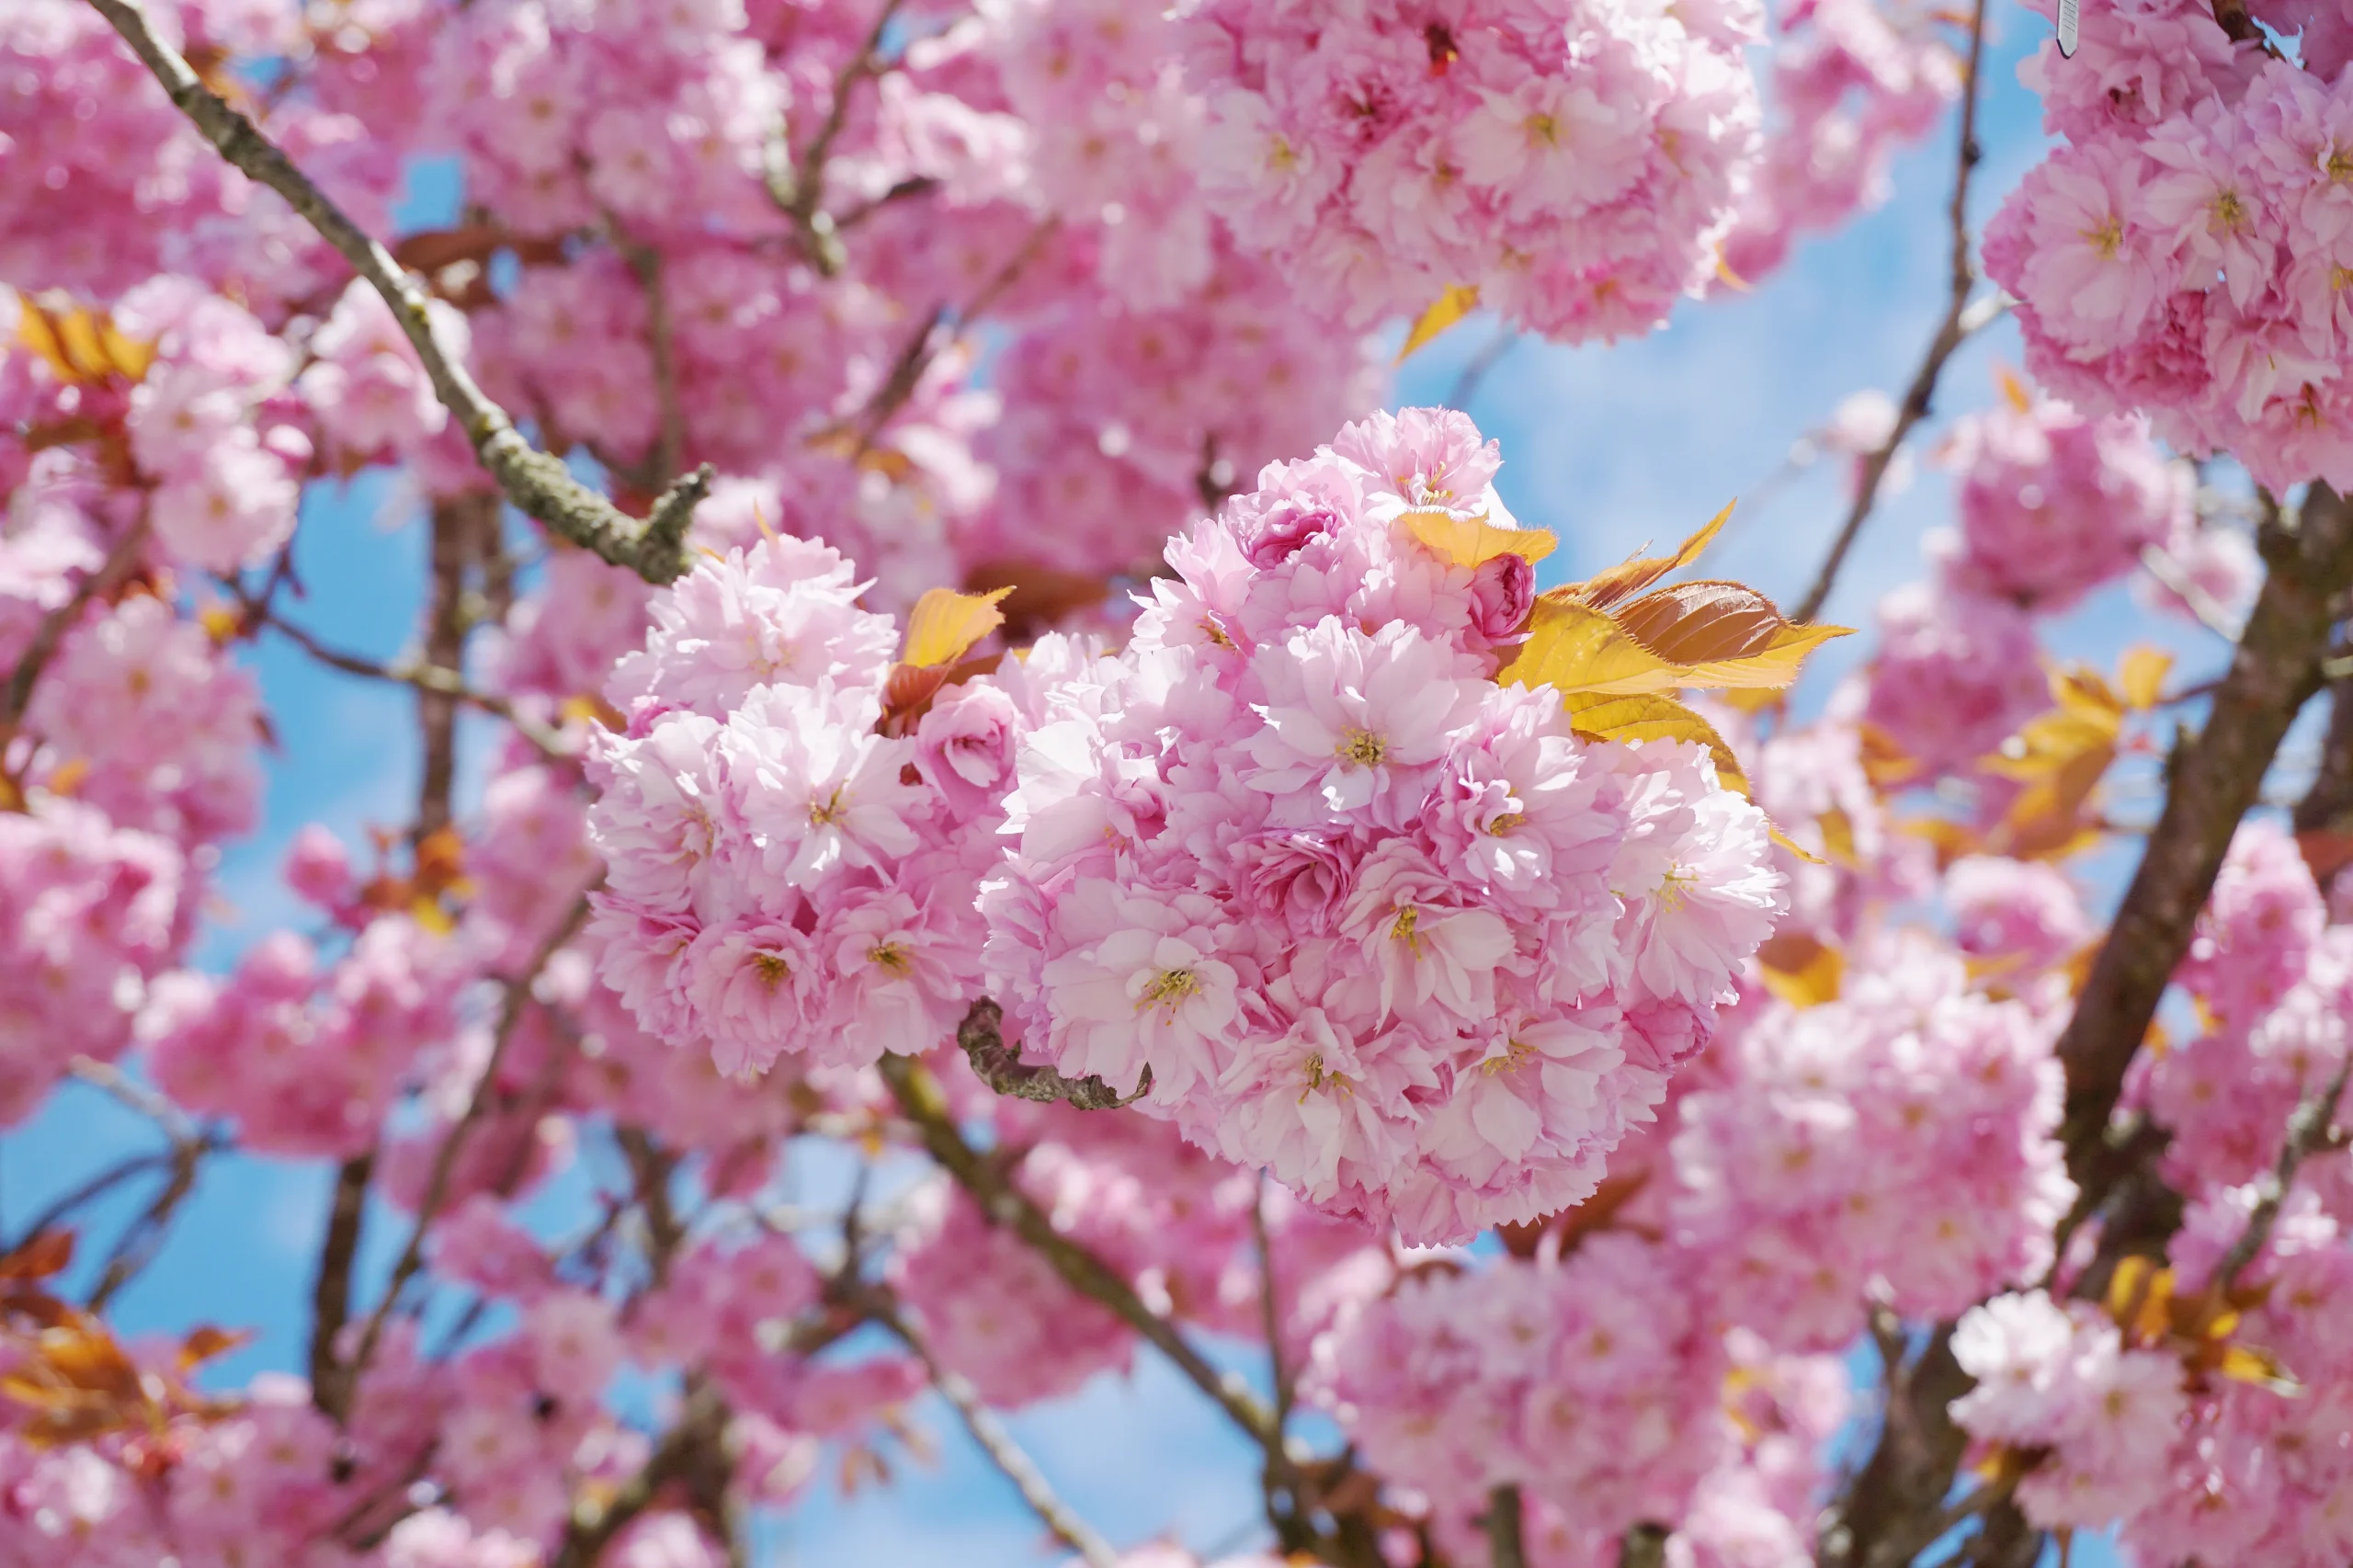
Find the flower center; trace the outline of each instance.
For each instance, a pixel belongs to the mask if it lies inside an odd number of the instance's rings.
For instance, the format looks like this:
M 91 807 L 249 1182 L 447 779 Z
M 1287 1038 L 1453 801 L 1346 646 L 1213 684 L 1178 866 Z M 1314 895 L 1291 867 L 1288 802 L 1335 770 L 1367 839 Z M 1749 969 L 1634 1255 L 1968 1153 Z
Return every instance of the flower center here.
M 904 976 L 910 971 L 911 960 L 907 949 L 903 945 L 894 941 L 884 941 L 870 949 L 868 957 L 870 962 L 893 975 Z
M 1392 925 L 1391 933 L 1392 939 L 1402 941 L 1414 950 L 1418 950 L 1418 906 L 1407 905 L 1398 909 Z
M 1346 1095 L 1353 1092 L 1354 1083 L 1344 1074 L 1327 1068 L 1322 1052 L 1310 1053 L 1304 1062 L 1305 1085 L 1299 1098 L 1302 1105 L 1310 1095 L 1328 1090 Z
M 1665 913 L 1675 913 L 1682 908 L 1688 898 L 1688 891 L 1699 880 L 1695 871 L 1677 866 L 1669 868 L 1654 895 L 1659 909 Z
M 1138 1012 L 1157 1006 L 1161 1011 L 1165 1021 L 1172 1018 L 1175 1012 L 1182 1004 L 1200 991 L 1199 982 L 1191 970 L 1171 969 L 1158 972 L 1145 986 L 1138 1005 Z
M 1387 748 L 1386 737 L 1359 728 L 1353 728 L 1347 732 L 1335 754 L 1343 760 L 1354 766 L 1375 767 L 1381 765 L 1385 758 Z
M 1522 812 L 1504 812 L 1490 821 L 1485 830 L 1490 835 L 1500 836 L 1509 834 L 1524 824 L 1527 816 Z
M 1481 1063 L 1482 1071 L 1489 1076 L 1517 1071 L 1534 1054 L 1534 1047 L 1516 1039 L 1507 1041 L 1504 1053 Z
M 809 818 L 813 826 L 828 826 L 837 822 L 844 812 L 843 788 L 838 786 L 823 801 L 812 801 L 809 810 Z
M 771 952 L 759 952 L 753 955 L 752 963 L 755 972 L 763 983 L 771 988 L 790 978 L 791 971 L 790 963 L 781 956 Z
M 2120 254 L 2123 236 L 2123 226 L 2120 217 L 2110 215 L 2096 228 L 2083 231 L 2082 236 L 2103 260 L 2115 260 Z
M 1560 139 L 1558 123 L 1554 117 L 1546 113 L 1536 113 L 1527 117 L 1522 123 L 1530 146 L 1558 147 Z

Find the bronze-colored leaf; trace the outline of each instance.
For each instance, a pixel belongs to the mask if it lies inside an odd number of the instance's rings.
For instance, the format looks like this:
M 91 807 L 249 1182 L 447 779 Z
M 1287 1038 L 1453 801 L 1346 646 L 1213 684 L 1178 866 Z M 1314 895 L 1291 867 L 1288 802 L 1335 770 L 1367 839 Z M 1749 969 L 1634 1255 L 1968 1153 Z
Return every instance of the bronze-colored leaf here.
M 1770 600 L 1742 584 L 1702 580 L 1656 590 L 1625 604 L 1612 612 L 1621 628 L 1665 661 L 1687 667 L 1686 685 L 1779 687 L 1793 683 L 1805 655 L 1832 638 L 1850 634 L 1850 629 L 1824 625 L 1798 625 L 1784 619 Z

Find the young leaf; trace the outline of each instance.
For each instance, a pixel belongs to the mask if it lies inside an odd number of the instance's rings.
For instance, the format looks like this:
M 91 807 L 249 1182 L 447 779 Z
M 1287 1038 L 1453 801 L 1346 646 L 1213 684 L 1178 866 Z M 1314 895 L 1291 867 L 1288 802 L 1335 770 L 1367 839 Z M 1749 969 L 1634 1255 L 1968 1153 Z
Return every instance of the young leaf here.
M 1594 738 L 1628 743 L 1656 739 L 1686 741 L 1704 746 L 1713 758 L 1720 784 L 1748 799 L 1752 789 L 1735 755 L 1706 718 L 1673 699 L 1650 694 L 1608 697 L 1582 692 L 1563 695 L 1574 730 Z
M 1495 676 L 1499 684 L 1551 685 L 1563 692 L 1628 695 L 1665 692 L 1684 684 L 1684 671 L 1644 647 L 1605 613 L 1554 591 L 1539 597 L 1530 618 L 1529 634 L 1511 661 Z
M 1449 288 L 1416 319 L 1398 356 L 1400 363 L 1469 314 L 1479 303 L 1479 289 L 1475 286 L 1458 285 Z
M 1721 786 L 1754 801 L 1753 790 L 1735 754 L 1706 718 L 1677 700 L 1654 694 L 1610 695 L 1587 691 L 1563 692 L 1563 702 L 1576 732 L 1590 738 L 1630 743 L 1657 739 L 1681 740 L 1701 745 L 1710 752 Z M 1768 820 L 1771 841 L 1809 863 L 1822 864 L 1822 858 L 1791 840 Z
M 1797 625 L 1785 619 L 1768 598 L 1741 584 L 1701 580 L 1654 591 L 1613 611 L 1621 628 L 1663 659 L 1687 667 L 1686 685 L 1760 687 L 1783 687 L 1794 681 L 1805 656 L 1826 641 L 1850 633 L 1850 629 L 1824 625 Z
M 1665 576 L 1695 562 L 1715 538 L 1732 514 L 1735 504 L 1728 504 L 1704 527 L 1687 539 L 1672 556 L 1634 559 L 1610 568 L 1564 591 L 1579 601 L 1603 610 L 1643 592 Z
M 1501 528 L 1487 524 L 1483 515 L 1467 518 L 1438 509 L 1419 509 L 1404 514 L 1402 519 L 1414 538 L 1427 548 L 1454 564 L 1474 569 L 1495 557 L 1513 553 L 1532 563 L 1545 559 L 1557 546 L 1556 537 L 1548 530 Z
M 1844 968 L 1843 953 L 1811 936 L 1788 930 L 1770 937 L 1756 953 L 1768 991 L 1794 1007 L 1804 1008 L 1836 1000 L 1841 991 Z
M 2137 645 L 2126 651 L 2120 666 L 2118 686 L 2127 709 L 2140 712 L 2153 708 L 2161 699 L 2164 682 L 2174 662 L 2171 653 L 2145 645 Z
M 1005 617 L 996 606 L 1014 590 L 1009 585 L 982 594 L 963 594 L 945 587 L 927 590 L 918 600 L 908 619 L 901 663 L 922 669 L 947 666 L 961 659 L 971 647 L 1004 623 Z

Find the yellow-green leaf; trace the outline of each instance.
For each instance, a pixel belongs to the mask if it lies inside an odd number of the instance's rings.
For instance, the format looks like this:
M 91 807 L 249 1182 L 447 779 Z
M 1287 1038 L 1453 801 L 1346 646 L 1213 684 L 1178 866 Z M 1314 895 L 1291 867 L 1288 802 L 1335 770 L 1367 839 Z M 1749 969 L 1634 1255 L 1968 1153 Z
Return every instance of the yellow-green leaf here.
M 1641 593 L 1668 574 L 1694 562 L 1719 533 L 1733 511 L 1734 504 L 1728 504 L 1708 524 L 1687 539 L 1672 556 L 1634 559 L 1608 569 L 1583 583 L 1571 585 L 1568 592 L 1582 602 L 1604 609 Z
M 2145 710 L 2155 706 L 2162 695 L 2164 682 L 2174 662 L 2171 653 L 2145 645 L 2137 645 L 2127 650 L 2120 666 L 2118 685 L 2125 705 L 2131 710 Z
M 1735 755 L 1707 719 L 1674 699 L 1649 694 L 1610 696 L 1581 692 L 1564 694 L 1563 700 L 1576 732 L 1595 738 L 1627 743 L 1661 739 L 1688 742 L 1706 747 L 1714 762 L 1719 782 L 1725 788 L 1750 798 L 1751 787 Z
M 1479 289 L 1475 286 L 1458 285 L 1447 289 L 1415 321 L 1398 356 L 1400 363 L 1469 314 L 1479 303 Z
M 1758 949 L 1757 956 L 1765 983 L 1771 994 L 1794 1007 L 1808 1007 L 1836 1000 L 1841 991 L 1844 968 L 1843 953 L 1809 935 L 1791 931 L 1776 934 Z
M 1528 636 L 1511 661 L 1497 673 L 1498 684 L 1550 685 L 1565 693 L 1631 695 L 1668 691 L 1685 684 L 1685 671 L 1642 645 L 1604 611 L 1568 597 L 1557 590 L 1539 597 L 1532 609 Z
M 908 619 L 901 664 L 920 668 L 946 666 L 957 662 L 976 643 L 1004 622 L 1004 615 L 996 606 L 1014 589 L 1007 585 L 981 594 L 964 594 L 945 588 L 929 589 L 919 598 Z
M 1496 528 L 1487 523 L 1483 514 L 1468 518 L 1441 509 L 1418 509 L 1403 514 L 1402 520 L 1414 538 L 1430 551 L 1455 564 L 1474 569 L 1495 557 L 1513 553 L 1532 563 L 1549 556 L 1558 545 L 1554 535 L 1547 530 Z

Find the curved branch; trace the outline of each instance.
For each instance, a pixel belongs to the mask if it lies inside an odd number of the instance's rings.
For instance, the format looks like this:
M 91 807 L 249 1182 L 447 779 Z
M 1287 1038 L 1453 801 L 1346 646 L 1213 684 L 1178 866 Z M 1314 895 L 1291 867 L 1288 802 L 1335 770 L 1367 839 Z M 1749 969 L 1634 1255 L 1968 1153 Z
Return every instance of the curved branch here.
M 1887 472 L 1912 429 L 1927 416 L 1943 368 L 1967 337 L 2002 314 L 1999 299 L 1972 306 L 1969 300 L 1976 281 L 1967 210 L 1972 177 L 1983 153 L 1975 132 L 1986 17 L 1986 0 L 1975 0 L 1970 29 L 1953 187 L 1949 208 L 1950 237 L 1949 301 L 1946 312 L 1899 406 L 1896 423 L 1884 442 L 1866 458 L 1848 514 L 1812 585 L 1790 619 L 1809 623 L 1822 611 L 1846 559 L 1874 506 Z
M 440 401 L 458 420 L 482 464 L 513 503 L 555 533 L 655 584 L 668 583 L 685 569 L 685 538 L 695 506 L 707 494 L 713 474 L 708 464 L 680 479 L 661 496 L 642 524 L 577 481 L 560 460 L 533 447 L 438 340 L 430 320 L 426 292 L 383 245 L 345 215 L 252 121 L 204 85 L 183 57 L 158 37 L 139 0 L 89 0 L 154 75 L 174 103 L 229 163 L 286 199 L 382 297 L 416 353 Z

